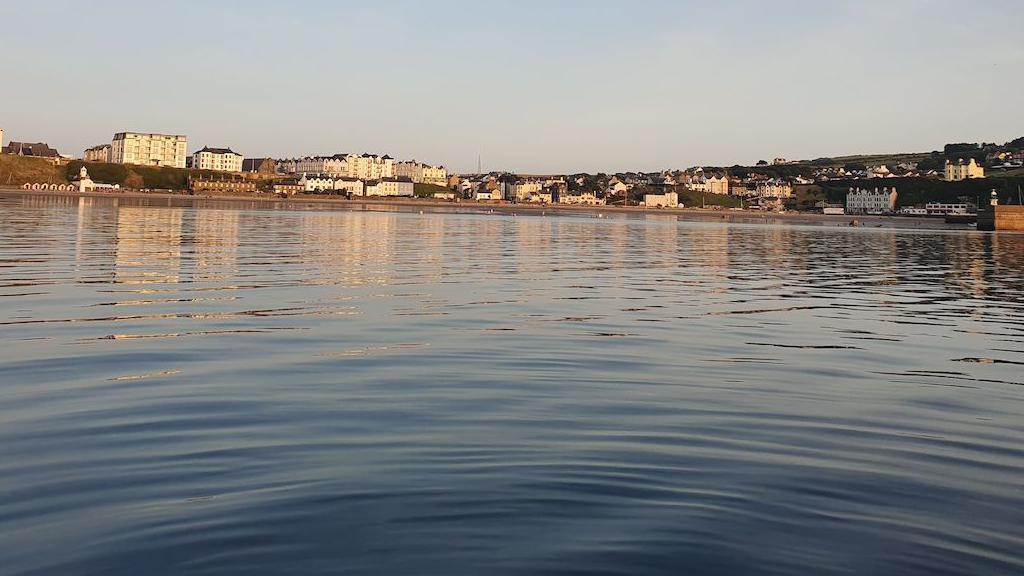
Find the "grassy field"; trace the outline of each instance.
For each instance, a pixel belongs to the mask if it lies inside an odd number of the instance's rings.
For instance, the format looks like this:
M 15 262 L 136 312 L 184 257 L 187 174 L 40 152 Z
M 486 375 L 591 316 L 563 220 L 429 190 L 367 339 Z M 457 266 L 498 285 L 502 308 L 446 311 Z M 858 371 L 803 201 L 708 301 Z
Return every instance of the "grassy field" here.
M 57 165 L 49 159 L 0 154 L 0 185 L 9 186 L 19 186 L 26 183 L 64 184 L 68 182 L 63 167 Z
M 414 196 L 422 198 L 425 197 L 431 197 L 436 193 L 447 193 L 453 191 L 445 187 L 433 184 L 423 183 L 416 183 L 414 186 Z
M 716 206 L 722 206 L 728 208 L 739 207 L 741 203 L 740 199 L 735 197 L 716 194 L 704 193 L 679 189 L 678 194 L 679 202 L 688 207 L 699 208 L 705 206 L 709 207 Z
M 830 162 L 827 166 L 840 167 L 849 164 L 863 164 L 867 166 L 875 166 L 882 165 L 893 166 L 903 162 L 917 163 L 931 156 L 929 151 L 924 153 L 901 153 L 869 155 L 854 155 L 829 158 Z

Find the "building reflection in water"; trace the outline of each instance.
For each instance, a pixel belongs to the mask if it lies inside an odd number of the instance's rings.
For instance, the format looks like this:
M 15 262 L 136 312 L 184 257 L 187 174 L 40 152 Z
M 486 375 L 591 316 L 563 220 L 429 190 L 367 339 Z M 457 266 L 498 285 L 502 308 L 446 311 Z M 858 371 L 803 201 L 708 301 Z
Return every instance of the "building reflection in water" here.
M 121 207 L 117 214 L 117 243 L 115 261 L 115 281 L 124 284 L 177 284 L 181 278 L 182 250 L 182 223 L 184 208 Z
M 192 253 L 193 281 L 210 281 L 231 280 L 238 275 L 238 258 L 241 212 L 235 210 L 210 209 L 193 211 L 189 219 Z
M 236 281 L 247 273 L 258 274 L 286 266 L 302 266 L 304 282 L 345 285 L 387 285 L 414 272 L 424 282 L 471 277 L 498 277 L 521 274 L 537 277 L 555 270 L 578 270 L 581 275 L 616 271 L 609 280 L 614 288 L 629 289 L 647 268 L 679 268 L 669 281 L 700 283 L 705 290 L 726 295 L 737 282 L 755 282 L 767 292 L 788 291 L 793 298 L 808 297 L 817 289 L 873 287 L 868 298 L 883 302 L 886 285 L 917 285 L 924 299 L 940 282 L 978 312 L 989 297 L 1005 298 L 1005 282 L 994 283 L 991 278 L 1024 275 L 1024 235 L 881 229 L 824 230 L 820 227 L 677 221 L 677 216 L 658 214 L 598 218 L 592 215 L 566 216 L 416 213 L 392 207 L 388 210 L 298 210 L 234 209 L 229 203 L 195 210 L 182 201 L 160 203 L 146 199 L 27 195 L 16 199 L 20 206 L 42 211 L 43 218 L 17 224 L 25 233 L 59 225 L 58 219 L 75 219 L 71 253 L 76 281 L 154 284 L 199 281 Z

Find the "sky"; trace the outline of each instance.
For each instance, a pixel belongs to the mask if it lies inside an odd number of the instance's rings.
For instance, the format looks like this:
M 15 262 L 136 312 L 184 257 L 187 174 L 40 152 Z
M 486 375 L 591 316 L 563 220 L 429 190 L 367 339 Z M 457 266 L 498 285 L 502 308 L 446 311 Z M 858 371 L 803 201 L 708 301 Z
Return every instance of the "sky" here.
M 205 146 L 229 147 L 248 157 L 290 157 L 348 152 L 382 153 L 444 165 L 454 171 L 501 170 L 529 173 L 607 172 L 743 164 L 780 157 L 802 159 L 850 154 L 929 151 L 949 142 L 1003 142 L 1024 135 L 1024 14 L 1020 0 L 702 1 L 441 0 L 433 1 L 132 1 L 0 0 L 0 126 L 9 140 L 46 142 L 72 156 L 123 131 L 187 134 L 190 152 Z

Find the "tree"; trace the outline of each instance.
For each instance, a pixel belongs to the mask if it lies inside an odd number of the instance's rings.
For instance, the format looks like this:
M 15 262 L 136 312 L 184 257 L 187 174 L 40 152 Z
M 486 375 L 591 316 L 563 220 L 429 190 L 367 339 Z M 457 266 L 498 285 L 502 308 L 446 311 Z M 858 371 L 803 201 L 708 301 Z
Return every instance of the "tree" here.
M 758 166 L 763 166 L 768 165 L 768 162 L 764 160 L 760 160 L 755 164 Z
M 944 155 L 936 151 L 926 158 L 925 158 L 918 162 L 918 169 L 922 171 L 927 171 L 931 170 L 940 171 L 944 169 L 945 161 Z
M 958 155 L 962 155 L 965 153 L 973 153 L 978 151 L 979 147 L 977 143 L 953 143 L 944 145 L 944 154 L 948 157 Z

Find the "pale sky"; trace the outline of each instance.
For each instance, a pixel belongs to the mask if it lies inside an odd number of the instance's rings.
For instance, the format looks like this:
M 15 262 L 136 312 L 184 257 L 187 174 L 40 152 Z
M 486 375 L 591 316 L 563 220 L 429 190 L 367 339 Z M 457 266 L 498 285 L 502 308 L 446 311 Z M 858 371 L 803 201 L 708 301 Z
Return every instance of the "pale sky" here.
M 80 155 L 86 146 L 107 142 L 118 130 L 188 134 L 190 153 L 204 145 L 229 147 L 247 156 L 286 157 L 344 152 L 377 152 L 444 165 L 455 171 L 475 170 L 479 153 L 485 169 L 530 172 L 622 171 L 754 163 L 761 159 L 933 150 L 947 142 L 1004 141 L 1024 135 L 1024 6 L 1019 0 L 753 1 L 381 1 L 341 2 L 0 0 L 0 122 L 6 140 L 46 141 L 66 154 Z

